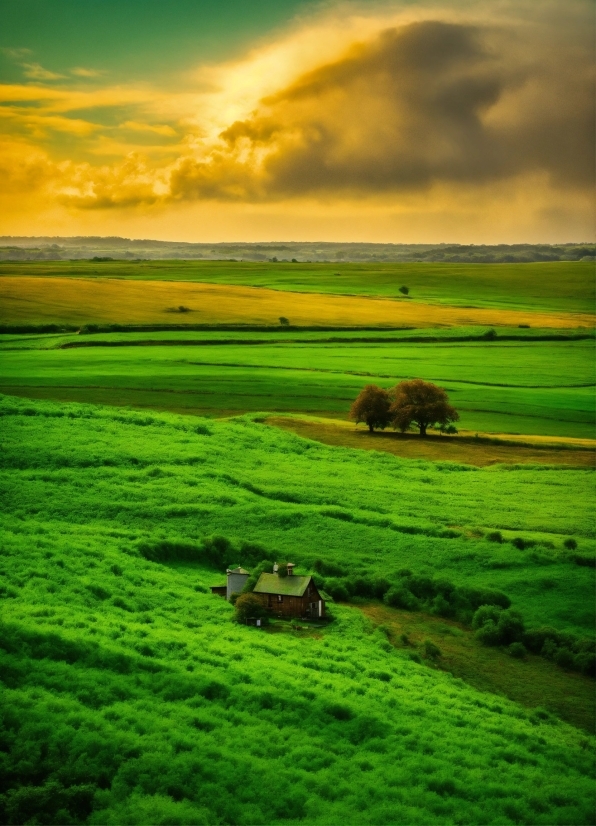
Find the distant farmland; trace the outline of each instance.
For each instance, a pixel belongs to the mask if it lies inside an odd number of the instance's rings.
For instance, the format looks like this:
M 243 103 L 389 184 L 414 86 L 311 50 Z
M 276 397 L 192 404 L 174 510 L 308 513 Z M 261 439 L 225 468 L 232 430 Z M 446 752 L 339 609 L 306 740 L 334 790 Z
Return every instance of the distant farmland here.
M 318 293 L 302 293 L 251 287 L 186 282 L 125 280 L 104 278 L 42 278 L 27 276 L 5 276 L 0 279 L 0 324 L 57 324 L 80 325 L 91 323 L 150 324 L 249 324 L 278 326 L 280 317 L 288 318 L 291 324 L 301 326 L 356 326 L 419 327 L 471 325 L 532 325 L 541 327 L 562 328 L 594 325 L 596 316 L 573 311 L 532 311 L 510 307 L 485 307 L 427 304 L 405 298 L 393 299 Z

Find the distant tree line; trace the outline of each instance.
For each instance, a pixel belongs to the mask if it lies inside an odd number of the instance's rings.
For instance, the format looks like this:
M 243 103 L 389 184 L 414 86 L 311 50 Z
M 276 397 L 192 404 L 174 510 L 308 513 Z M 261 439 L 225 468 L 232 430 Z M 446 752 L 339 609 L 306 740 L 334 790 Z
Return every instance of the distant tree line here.
M 0 260 L 21 261 L 67 260 L 116 261 L 142 257 L 146 260 L 204 259 L 234 261 L 267 261 L 273 263 L 286 263 L 311 262 L 315 263 L 366 262 L 525 263 L 532 262 L 593 260 L 596 256 L 596 245 L 590 243 L 487 245 L 429 244 L 383 244 L 320 242 L 295 242 L 283 244 L 231 243 L 213 245 L 209 244 L 155 241 L 147 239 L 141 241 L 122 238 L 80 237 L 66 238 L 3 236 L 0 240 Z

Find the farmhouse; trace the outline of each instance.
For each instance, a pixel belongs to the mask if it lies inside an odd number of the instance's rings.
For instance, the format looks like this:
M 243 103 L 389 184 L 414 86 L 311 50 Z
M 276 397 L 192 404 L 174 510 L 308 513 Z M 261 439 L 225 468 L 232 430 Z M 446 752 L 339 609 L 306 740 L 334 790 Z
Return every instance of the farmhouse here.
M 287 563 L 287 569 L 280 572 L 276 563 L 274 567 L 274 573 L 261 573 L 253 592 L 267 609 L 277 616 L 298 618 L 302 617 L 321 618 L 325 616 L 325 601 L 316 586 L 311 576 L 297 576 L 292 572 L 295 566 L 291 563 Z

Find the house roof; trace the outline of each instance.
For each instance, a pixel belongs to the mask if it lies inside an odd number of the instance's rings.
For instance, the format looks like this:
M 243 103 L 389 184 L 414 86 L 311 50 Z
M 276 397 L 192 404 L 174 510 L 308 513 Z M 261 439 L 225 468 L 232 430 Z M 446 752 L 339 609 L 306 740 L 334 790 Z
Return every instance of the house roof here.
M 262 573 L 254 589 L 255 593 L 296 596 L 299 597 L 303 596 L 311 580 L 311 576 L 300 576 L 292 575 L 284 577 L 280 577 L 276 574 L 268 573 Z
M 227 569 L 226 573 L 231 574 L 237 574 L 250 575 L 250 572 L 241 567 L 236 567 L 238 568 L 231 569 Z

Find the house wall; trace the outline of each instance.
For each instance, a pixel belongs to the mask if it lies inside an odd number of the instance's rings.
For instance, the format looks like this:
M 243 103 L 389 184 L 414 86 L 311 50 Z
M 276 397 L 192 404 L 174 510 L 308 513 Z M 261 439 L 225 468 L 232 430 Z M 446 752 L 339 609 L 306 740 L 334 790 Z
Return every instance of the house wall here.
M 269 611 L 275 616 L 286 618 L 298 618 L 311 616 L 311 605 L 316 602 L 317 610 L 313 616 L 320 617 L 325 617 L 325 604 L 314 584 L 312 582 L 310 588 L 310 594 L 308 589 L 302 597 L 283 595 L 280 602 L 279 595 L 254 593 L 254 594 Z
M 322 598 L 313 582 L 311 584 L 307 590 L 305 597 L 308 603 L 309 615 L 321 618 L 325 616 L 325 608 L 326 610 L 325 602 Z M 316 603 L 316 613 L 313 614 L 311 607 L 313 603 Z

